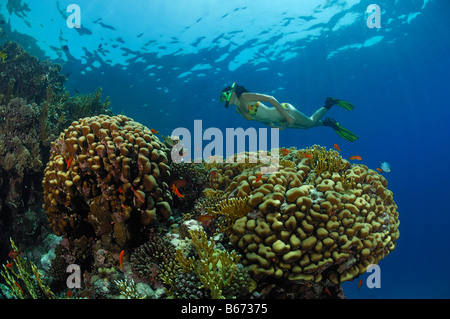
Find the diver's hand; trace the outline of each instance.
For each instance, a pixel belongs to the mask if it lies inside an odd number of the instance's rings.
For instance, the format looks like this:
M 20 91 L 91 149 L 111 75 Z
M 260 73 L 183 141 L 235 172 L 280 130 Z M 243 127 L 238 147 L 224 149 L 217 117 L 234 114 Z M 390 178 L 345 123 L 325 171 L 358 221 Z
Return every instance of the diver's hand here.
M 286 125 L 284 124 L 277 124 L 273 123 L 268 125 L 273 128 L 277 128 L 281 130 L 285 130 L 286 129 Z
M 294 124 L 295 120 L 295 118 L 291 115 L 288 114 L 286 118 L 286 120 L 290 125 Z

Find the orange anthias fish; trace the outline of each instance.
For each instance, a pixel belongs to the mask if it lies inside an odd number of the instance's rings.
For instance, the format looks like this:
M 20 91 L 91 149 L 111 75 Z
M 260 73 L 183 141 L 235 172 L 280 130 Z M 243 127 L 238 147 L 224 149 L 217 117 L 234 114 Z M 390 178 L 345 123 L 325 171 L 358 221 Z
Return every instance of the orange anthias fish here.
M 287 156 L 290 152 L 289 150 L 285 148 L 281 148 L 280 151 L 281 151 L 281 155 L 283 156 Z
M 376 168 L 377 171 L 381 173 L 384 171 L 380 168 Z
M 178 189 L 175 185 L 174 183 L 172 186 L 172 192 L 178 196 L 179 198 L 183 198 L 185 196 L 181 194 Z
M 312 159 L 312 156 L 306 153 L 303 153 L 302 155 L 307 158 Z
M 334 148 L 338 151 L 340 152 L 341 151 L 338 145 L 339 144 L 333 144 Z
M 124 250 L 122 250 L 119 256 L 119 260 L 120 268 L 123 269 L 123 262 L 124 254 Z
M 259 182 L 260 181 L 262 177 L 262 173 L 260 173 L 260 174 L 255 181 L 255 182 Z
M 328 289 L 329 288 L 325 287 L 326 292 L 331 296 L 332 296 L 332 295 Z
M 8 257 L 14 259 L 21 254 L 20 249 L 20 247 L 18 251 L 11 250 L 8 255 Z
M 68 170 L 73 159 L 73 156 L 71 156 L 68 161 L 67 164 L 67 168 Z
M 208 224 L 216 218 L 216 217 L 215 213 L 214 215 L 204 214 L 205 215 L 200 215 L 197 219 L 196 217 L 196 221 L 201 222 L 204 226 L 208 226 Z
M 149 130 L 154 134 L 158 134 L 160 132 L 158 131 L 157 131 L 154 129 Z
M 5 265 L 7 269 L 8 268 L 9 269 L 13 267 L 13 262 L 9 263 Z
M 358 284 L 358 290 L 360 290 L 361 286 L 363 282 L 363 281 L 361 278 Z
M 13 283 L 20 289 L 22 296 L 24 294 L 23 291 L 22 287 L 16 282 Z
M 356 155 L 354 156 L 349 157 L 349 160 L 362 160 L 361 156 Z

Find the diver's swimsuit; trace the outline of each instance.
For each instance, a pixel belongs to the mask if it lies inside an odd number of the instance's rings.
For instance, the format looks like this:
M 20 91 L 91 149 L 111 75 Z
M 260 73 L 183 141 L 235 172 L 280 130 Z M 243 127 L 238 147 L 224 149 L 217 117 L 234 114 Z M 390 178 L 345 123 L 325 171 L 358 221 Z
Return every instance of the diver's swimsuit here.
M 248 114 L 252 119 L 256 116 L 258 109 L 261 104 L 259 101 L 252 105 L 250 104 L 247 105 L 247 110 Z M 287 103 L 281 103 L 282 107 L 284 108 L 287 113 L 289 113 L 289 108 Z M 237 113 L 244 117 L 245 117 L 241 112 L 238 106 L 236 109 Z M 284 118 L 283 121 L 286 121 Z

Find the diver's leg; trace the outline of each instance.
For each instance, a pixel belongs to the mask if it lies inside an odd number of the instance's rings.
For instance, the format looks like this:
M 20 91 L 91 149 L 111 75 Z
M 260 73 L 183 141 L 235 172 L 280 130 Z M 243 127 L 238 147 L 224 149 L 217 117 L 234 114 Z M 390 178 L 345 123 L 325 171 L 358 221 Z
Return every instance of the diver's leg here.
M 314 122 L 312 118 L 307 116 L 301 112 L 296 109 L 295 107 L 288 103 L 285 104 L 288 106 L 288 113 L 294 117 L 295 121 L 293 124 L 292 124 L 286 127 L 307 129 L 315 126 L 316 123 Z
M 334 98 L 330 97 L 329 97 L 327 98 L 326 98 L 324 106 L 318 109 L 311 117 L 312 122 L 316 125 L 313 126 L 321 126 L 323 125 L 323 121 L 321 121 L 322 118 L 326 113 L 332 106 L 340 103 L 343 102 L 350 104 L 350 103 Z
M 323 124 L 323 122 L 321 120 L 323 116 L 324 116 L 329 109 L 324 106 L 325 107 L 320 107 L 310 118 L 311 120 L 314 124 L 314 126 L 322 126 Z

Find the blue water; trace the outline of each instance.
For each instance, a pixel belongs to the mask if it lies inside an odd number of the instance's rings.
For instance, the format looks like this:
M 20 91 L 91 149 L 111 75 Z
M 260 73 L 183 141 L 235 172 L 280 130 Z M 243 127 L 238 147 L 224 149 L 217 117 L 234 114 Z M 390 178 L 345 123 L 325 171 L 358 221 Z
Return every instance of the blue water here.
M 114 112 L 124 114 L 166 135 L 178 127 L 192 128 L 194 119 L 202 119 L 204 128 L 265 127 L 260 123 L 244 121 L 232 108 L 226 109 L 218 100 L 221 90 L 235 81 L 252 91 L 272 95 L 280 102 L 289 102 L 307 115 L 312 114 L 330 96 L 350 101 L 357 107 L 351 113 L 335 106 L 327 113 L 361 137 L 352 143 L 343 140 L 330 129 L 321 127 L 308 130 L 287 129 L 280 132 L 280 146 L 301 148 L 317 144 L 329 147 L 338 142 L 344 156 L 361 155 L 362 163 L 374 169 L 383 161 L 391 162 L 392 171 L 385 174 L 400 214 L 400 236 L 396 250 L 381 261 L 381 288 L 368 288 L 364 283 L 359 291 L 356 282 L 344 283 L 347 298 L 449 298 L 450 277 L 447 272 L 450 266 L 448 227 L 450 220 L 448 203 L 450 173 L 449 128 L 450 39 L 448 29 L 449 2 L 445 0 L 360 1 L 352 0 L 217 1 L 213 0 L 187 1 L 174 0 L 156 1 L 124 1 L 76 0 L 81 9 L 81 29 L 69 28 L 66 24 L 68 5 L 74 1 L 46 1 L 22 1 L 30 9 L 19 12 L 9 12 L 6 5 L 1 5 L 0 12 L 15 31 L 16 40 L 40 59 L 48 58 L 64 65 L 63 73 L 70 73 L 66 85 L 71 92 L 89 93 L 102 86 L 104 96 L 110 96 Z M 369 28 L 366 21 L 369 15 L 366 10 L 371 3 L 381 7 L 380 28 Z M 19 37 L 25 33 L 29 38 Z

